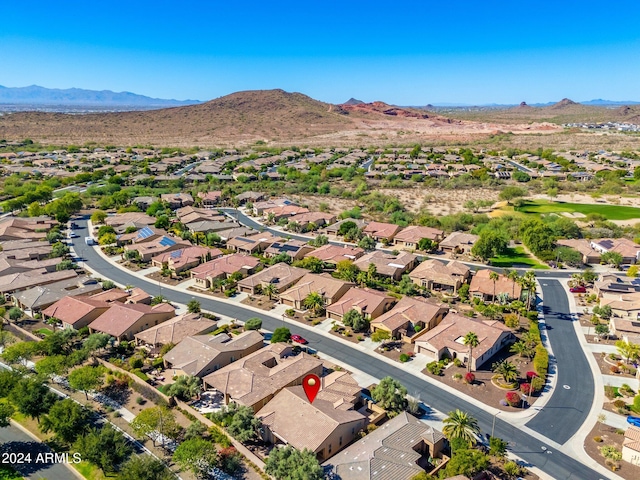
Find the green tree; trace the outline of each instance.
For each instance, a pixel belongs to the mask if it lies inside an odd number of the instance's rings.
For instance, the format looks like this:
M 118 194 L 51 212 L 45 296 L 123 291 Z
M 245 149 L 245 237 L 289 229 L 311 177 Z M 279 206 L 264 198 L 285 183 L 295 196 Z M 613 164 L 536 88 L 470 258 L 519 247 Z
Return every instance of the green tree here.
M 297 267 L 304 268 L 311 271 L 313 273 L 321 273 L 324 267 L 323 262 L 319 259 L 315 257 L 307 257 L 303 259 L 296 261 L 293 265 Z
M 252 408 L 235 403 L 230 403 L 214 415 L 214 419 L 226 428 L 227 432 L 239 441 L 244 443 L 257 437 L 257 432 L 261 425 L 261 421 L 255 416 Z
M 316 238 L 308 242 L 310 246 L 320 247 L 325 245 L 329 243 L 329 240 L 327 236 L 322 234 L 320 234 L 316 236 Z
M 289 445 L 283 448 L 273 448 L 265 462 L 265 472 L 269 475 L 273 476 L 276 480 L 321 480 L 325 478 L 323 470 L 313 452 L 307 449 L 300 451 Z
M 500 279 L 500 275 L 496 272 L 494 271 L 490 271 L 489 275 L 489 279 L 493 282 L 493 303 L 495 304 L 497 299 L 496 296 L 496 282 Z
M 106 347 L 109 343 L 112 337 L 108 334 L 100 333 L 93 333 L 86 338 L 83 344 L 83 349 L 85 349 L 88 353 L 92 355 L 96 352 Z
M 358 266 L 355 266 L 351 260 L 341 260 L 336 265 L 336 271 L 335 275 L 340 279 L 351 282 L 355 281 L 359 272 Z
M 202 391 L 202 382 L 200 378 L 193 376 L 181 375 L 176 378 L 174 383 L 169 386 L 166 393 L 170 396 L 175 396 L 184 401 L 189 401 L 194 398 L 199 396 Z
M 163 447 L 165 438 L 176 439 L 181 432 L 181 428 L 176 421 L 175 414 L 168 408 L 164 406 L 157 406 L 142 410 L 130 424 L 138 438 L 142 439 L 157 431 L 161 436 Z M 156 437 L 152 435 L 150 437 L 154 446 Z
M 368 320 L 364 317 L 362 313 L 354 309 L 351 309 L 345 313 L 343 317 L 343 323 L 347 326 L 351 327 L 355 332 L 359 332 L 368 329 L 369 324 Z
M 69 385 L 73 388 L 84 392 L 87 400 L 88 400 L 88 391 L 93 390 L 100 386 L 102 383 L 103 374 L 102 369 L 88 365 L 72 370 L 68 377 Z
M 262 321 L 260 318 L 254 317 L 249 319 L 245 322 L 245 323 L 244 327 L 245 331 L 250 330 L 260 330 L 262 327 Z
M 88 461 L 98 466 L 105 473 L 115 472 L 124 461 L 128 459 L 132 452 L 132 448 L 126 439 L 123 434 L 109 426 L 105 426 L 99 429 L 92 429 L 87 433 L 79 437 L 74 444 L 74 448 L 81 456 L 83 461 Z
M 48 378 L 55 375 L 63 375 L 68 371 L 67 358 L 65 355 L 55 355 L 53 356 L 47 356 L 36 362 L 35 369 L 38 374 Z
M 15 322 L 17 322 L 23 318 L 24 313 L 20 308 L 16 307 L 12 307 L 9 311 L 8 313 L 9 315 L 9 319 Z
M 38 345 L 34 342 L 19 342 L 5 348 L 2 353 L 2 357 L 11 364 L 16 364 L 21 363 L 24 365 L 31 359 L 36 352 Z
M 616 268 L 620 268 L 623 261 L 623 258 L 621 254 L 617 252 L 606 252 L 601 255 L 601 260 L 607 264 L 614 266 Z
M 34 378 L 24 377 L 19 380 L 11 391 L 9 397 L 20 413 L 37 419 L 39 424 L 41 416 L 47 413 L 53 404 L 57 400 L 57 396 L 39 381 Z
M 569 247 L 563 246 L 558 246 L 555 251 L 556 258 L 561 262 L 571 267 L 579 267 L 583 265 L 583 258 L 581 253 L 576 250 Z
M 407 394 L 407 389 L 398 381 L 388 376 L 380 381 L 371 391 L 373 400 L 375 401 L 391 415 L 397 414 L 403 410 L 406 402 L 405 398 Z
M 610 332 L 609 327 L 608 325 L 604 324 L 599 324 L 595 326 L 595 333 L 599 336 L 597 337 L 602 338 L 603 336 L 607 336 L 608 337 Z
M 473 361 L 473 355 L 472 357 L 473 349 L 479 345 L 480 341 L 476 333 L 472 332 L 468 332 L 463 339 L 463 344 L 469 347 L 469 357 L 467 363 L 468 372 L 471 372 L 471 368 Z
M 490 463 L 487 455 L 478 450 L 466 449 L 458 450 L 448 463 L 444 472 L 447 478 L 462 475 L 468 478 L 472 478 L 477 474 L 488 468 Z
M 291 335 L 290 330 L 286 327 L 279 327 L 274 330 L 271 339 L 271 343 L 288 342 L 290 341 Z
M 4 402 L 0 404 L 0 427 L 6 427 L 10 425 L 10 419 L 15 412 L 14 408 L 11 404 Z
M 507 250 L 509 241 L 505 234 L 501 232 L 488 228 L 484 228 L 480 234 L 478 239 L 474 244 L 471 250 L 471 253 L 484 261 L 486 261 L 493 257 L 494 257 L 504 254 Z
M 269 300 L 272 300 L 273 296 L 277 293 L 277 288 L 274 284 L 270 283 L 267 283 L 269 284 L 263 286 L 262 289 L 262 293 L 267 296 Z
M 469 298 L 469 288 L 470 288 L 469 284 L 465 283 L 458 290 L 458 296 L 459 294 L 461 302 L 466 302 Z
M 303 300 L 303 305 L 307 308 L 313 311 L 316 315 L 320 313 L 324 308 L 325 302 L 323 297 L 320 293 L 316 292 L 312 292 Z
M 101 246 L 105 246 L 115 244 L 117 241 L 116 235 L 113 233 L 105 233 L 104 235 L 100 236 L 98 242 Z
M 128 461 L 123 464 L 121 469 L 117 476 L 117 480 L 174 480 L 175 476 L 164 464 L 162 461 L 150 455 L 133 455 Z
M 201 305 L 199 301 L 194 299 L 193 299 L 189 301 L 187 305 L 187 309 L 189 313 L 197 313 L 201 312 Z
M 626 340 L 618 340 L 615 344 L 616 347 L 621 356 L 625 358 L 627 364 L 632 360 L 637 360 L 640 356 L 640 345 L 632 343 Z
M 104 223 L 104 222 L 107 217 L 107 213 L 101 210 L 97 210 L 91 215 L 90 219 L 93 225 L 96 225 Z
M 556 238 L 554 232 L 549 226 L 538 219 L 530 219 L 523 222 L 520 229 L 520 233 L 522 241 L 534 254 L 539 255 L 543 254 L 552 255 L 551 252 L 553 252 L 556 247 Z
M 434 251 L 437 247 L 437 243 L 428 238 L 422 238 L 418 243 L 418 250 L 426 252 L 430 252 Z
M 636 265 L 631 265 L 627 271 L 626 275 L 629 277 L 634 278 L 638 276 L 638 266 Z
M 489 440 L 489 454 L 497 457 L 504 458 L 506 455 L 508 445 L 506 441 L 498 437 L 491 437 Z
M 454 411 L 449 412 L 447 418 L 443 419 L 444 426 L 442 431 L 447 438 L 451 441 L 454 439 L 460 439 L 469 445 L 475 444 L 476 440 L 476 436 L 480 431 L 477 420 L 466 412 L 457 409 Z
M 166 215 L 162 215 L 158 217 L 157 218 L 155 224 L 154 222 L 154 227 L 160 229 L 168 229 L 170 225 L 170 221 L 168 216 Z
M 197 478 L 208 478 L 209 473 L 212 468 L 218 465 L 218 456 L 214 444 L 201 438 L 193 438 L 180 443 L 174 453 L 172 459 L 177 464 L 183 469 L 191 471 Z
M 534 349 L 524 341 L 521 340 L 513 344 L 510 348 L 510 352 L 518 354 L 519 357 L 526 357 L 531 358 L 534 354 Z
M 207 427 L 203 423 L 198 420 L 195 420 L 189 425 L 185 431 L 184 439 L 187 440 L 194 438 L 201 438 L 207 431 Z
M 374 342 L 383 344 L 385 341 L 391 339 L 391 335 L 389 331 L 380 329 L 377 329 L 372 333 L 370 338 Z
M 492 369 L 495 373 L 500 375 L 505 383 L 511 383 L 516 381 L 519 375 L 519 372 L 516 365 L 514 363 L 507 360 L 500 360 L 502 361 L 496 362 L 492 365 Z
M 374 250 L 376 247 L 376 241 L 372 238 L 368 236 L 364 236 L 358 243 L 358 247 L 368 251 Z
M 68 444 L 72 443 L 88 428 L 90 417 L 89 413 L 85 408 L 68 397 L 53 404 L 48 413 L 43 417 L 39 428 L 46 433 L 53 432 L 56 438 L 61 441 Z

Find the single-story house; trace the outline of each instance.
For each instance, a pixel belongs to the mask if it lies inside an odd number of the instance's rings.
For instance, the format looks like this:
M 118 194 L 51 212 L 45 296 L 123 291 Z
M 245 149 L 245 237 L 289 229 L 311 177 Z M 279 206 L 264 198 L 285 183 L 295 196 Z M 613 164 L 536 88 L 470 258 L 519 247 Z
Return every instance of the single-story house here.
M 162 303 L 152 306 L 144 304 L 123 304 L 116 302 L 111 304 L 109 309 L 88 325 L 91 333 L 97 332 L 106 333 L 114 337 L 118 340 L 133 340 L 135 334 L 172 318 L 175 316 L 175 309 L 170 303 Z
M 400 339 L 408 343 L 414 343 L 419 337 L 439 324 L 447 313 L 449 309 L 447 305 L 418 297 L 411 297 L 405 296 L 390 310 L 371 322 L 371 328 L 372 332 L 379 330 L 385 330 L 390 333 L 391 338 Z
M 90 297 L 80 296 L 68 296 L 59 300 L 42 311 L 43 319 L 56 318 L 62 322 L 64 328 L 70 328 L 78 330 L 88 325 L 108 310 L 112 305 L 102 300 L 97 300 Z
M 507 295 L 510 299 L 518 299 L 521 297 L 522 289 L 518 283 L 502 274 L 499 274 L 495 282 L 489 278 L 492 270 L 487 269 L 483 269 L 476 272 L 471 281 L 469 291 L 472 296 L 486 301 L 490 301 L 494 300 L 494 295 L 497 296 L 503 294 Z
M 591 241 L 591 247 L 602 254 L 610 252 L 615 252 L 620 254 L 623 259 L 622 264 L 635 264 L 640 258 L 640 245 L 626 238 L 616 238 L 614 239 L 600 239 Z
M 170 209 L 175 210 L 182 207 L 194 205 L 194 199 L 190 194 L 182 192 L 177 193 L 173 193 L 163 194 L 162 193 L 160 197 L 162 201 L 167 203 Z
M 370 237 L 379 242 L 385 241 L 391 243 L 394 238 L 402 229 L 400 226 L 393 224 L 378 222 L 373 221 L 366 225 L 362 231 L 366 235 Z
M 151 261 L 153 266 L 163 269 L 166 268 L 176 274 L 195 267 L 202 263 L 218 258 L 222 256 L 222 251 L 216 248 L 211 248 L 199 246 L 191 246 L 180 249 L 154 256 Z
M 245 278 L 238 282 L 238 288 L 240 292 L 244 292 L 255 295 L 257 286 L 261 289 L 267 285 L 274 285 L 277 294 L 282 292 L 293 285 L 307 274 L 310 273 L 305 269 L 291 266 L 285 263 L 278 263 Z
M 339 246 L 330 244 L 326 244 L 306 254 L 305 257 L 314 257 L 319 259 L 325 263 L 336 264 L 341 261 L 346 260 L 354 261 L 364 255 L 364 249 L 357 247 Z
M 341 299 L 340 298 L 355 284 L 336 279 L 327 274 L 318 274 L 308 273 L 298 281 L 297 284 L 280 294 L 280 301 L 281 303 L 300 310 L 304 309 L 304 302 L 311 292 L 315 292 L 320 294 L 324 300 L 325 307 Z
M 478 235 L 471 234 L 463 232 L 452 232 L 439 243 L 439 248 L 446 253 L 455 254 L 469 254 L 473 246 L 478 239 Z
M 457 261 L 446 263 L 442 261 L 434 259 L 427 259 L 417 266 L 413 271 L 409 273 L 409 276 L 416 285 L 432 290 L 450 290 L 455 293 L 467 280 L 470 275 L 470 269 L 462 263 Z
M 263 255 L 267 258 L 271 258 L 279 255 L 283 253 L 290 257 L 292 261 L 302 259 L 305 255 L 314 250 L 315 247 L 310 246 L 305 242 L 298 240 L 290 240 L 285 242 L 274 242 L 264 250 Z
M 263 232 L 248 236 L 240 236 L 232 238 L 227 241 L 227 248 L 240 253 L 250 254 L 262 252 L 275 242 L 281 242 L 285 240 L 275 236 L 268 232 Z
M 231 254 L 210 261 L 202 264 L 196 267 L 191 270 L 191 276 L 196 282 L 195 286 L 206 289 L 211 288 L 213 281 L 217 279 L 225 279 L 239 271 L 243 276 L 253 273 L 254 269 L 260 264 L 260 260 L 252 256 L 237 254 Z
M 404 249 L 414 250 L 418 249 L 418 243 L 423 239 L 428 239 L 436 243 L 438 243 L 444 239 L 444 231 L 442 230 L 424 226 L 408 226 L 397 233 L 393 239 L 395 245 Z
M 360 270 L 366 272 L 371 264 L 375 265 L 377 274 L 383 276 L 389 277 L 395 280 L 400 280 L 405 273 L 413 269 L 418 262 L 418 258 L 413 254 L 406 252 L 401 252 L 397 255 L 395 255 L 378 250 L 375 250 L 355 260 L 354 265 Z
M 622 459 L 631 464 L 636 466 L 640 465 L 640 427 L 632 425 L 627 428 L 624 434 L 624 438 L 622 446 Z
M 364 318 L 371 320 L 376 318 L 389 310 L 396 302 L 395 298 L 378 291 L 365 288 L 352 287 L 338 300 L 325 307 L 327 318 L 335 319 L 341 321 L 346 313 L 350 310 L 355 310 L 362 314 Z
M 184 339 L 189 336 L 202 335 L 212 332 L 217 328 L 217 322 L 202 316 L 198 313 L 185 313 L 173 318 L 134 335 L 137 346 L 146 345 L 152 348 L 170 344 L 178 345 Z

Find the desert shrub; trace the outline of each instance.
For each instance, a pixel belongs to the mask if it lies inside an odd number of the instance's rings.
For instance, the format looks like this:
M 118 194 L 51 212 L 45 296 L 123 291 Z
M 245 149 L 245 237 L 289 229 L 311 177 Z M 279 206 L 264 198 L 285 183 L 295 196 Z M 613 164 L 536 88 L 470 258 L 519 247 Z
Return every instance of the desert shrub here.
M 399 358 L 400 362 L 404 363 L 408 361 L 409 361 L 410 357 L 406 353 L 402 353 Z
M 622 408 L 626 407 L 626 403 L 624 400 L 620 399 L 616 399 L 615 401 L 614 399 L 613 406 L 616 408 Z
M 419 333 L 422 329 L 423 327 L 420 325 L 415 325 L 414 327 L 414 331 L 415 333 Z
M 532 391 L 531 384 L 529 383 L 524 383 L 520 385 L 521 392 L 525 395 L 530 395 Z
M 443 370 L 442 366 L 439 362 L 433 361 L 426 365 L 427 370 L 432 374 L 438 376 L 442 375 L 442 370 Z
M 231 297 L 235 295 L 236 293 L 236 289 L 234 288 L 226 290 L 224 292 L 225 297 Z
M 135 357 L 131 357 L 129 360 L 129 365 L 130 365 L 132 369 L 137 369 L 141 368 L 144 364 L 143 358 L 136 356 Z
M 593 436 L 593 440 L 598 443 L 600 443 L 604 440 L 599 436 L 595 436 L 594 438 Z
M 453 376 L 454 379 L 457 380 L 461 380 L 463 377 L 461 373 L 455 373 Z
M 632 403 L 631 410 L 635 413 L 639 413 L 640 415 L 640 394 L 639 394 L 634 397 L 633 405 Z
M 620 371 L 619 367 L 615 365 L 611 365 L 613 366 L 610 366 L 610 372 L 613 374 L 618 374 Z
M 475 375 L 471 372 L 467 372 L 465 375 L 465 382 L 469 384 L 471 384 L 475 382 Z
M 136 399 L 136 403 L 139 405 L 143 405 L 146 402 L 144 398 L 140 396 L 139 395 Z
M 510 406 L 515 407 L 519 406 L 521 402 L 521 398 L 519 394 L 515 391 L 511 391 L 506 393 L 505 399 Z
M 462 361 L 458 358 L 456 357 L 453 361 L 454 366 L 457 367 L 461 367 L 462 365 Z
M 291 317 L 295 316 L 295 310 L 290 308 L 290 309 L 285 310 L 285 314 L 289 317 Z
M 609 399 L 613 399 L 618 396 L 619 396 L 618 392 L 616 388 L 610 385 L 605 385 L 604 389 L 605 391 L 605 396 Z

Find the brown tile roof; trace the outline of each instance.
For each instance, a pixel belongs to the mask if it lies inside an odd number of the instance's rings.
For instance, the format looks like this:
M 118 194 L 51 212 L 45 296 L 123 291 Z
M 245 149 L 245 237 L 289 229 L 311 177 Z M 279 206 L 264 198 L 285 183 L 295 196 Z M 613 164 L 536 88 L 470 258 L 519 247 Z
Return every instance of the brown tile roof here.
M 633 425 L 628 427 L 624 434 L 623 447 L 626 447 L 637 452 L 640 452 L 640 428 Z
M 417 297 L 411 297 L 405 296 L 390 310 L 372 322 L 374 324 L 381 324 L 392 331 L 404 325 L 408 322 L 415 324 L 421 321 L 427 324 L 440 313 L 444 314 L 449 310 L 447 305 L 438 303 Z
M 69 325 L 73 326 L 91 312 L 98 310 L 105 312 L 109 309 L 110 305 L 106 302 L 87 297 L 68 296 L 63 298 L 46 308 L 42 313 L 48 317 L 54 317 Z
M 299 280 L 297 284 L 281 294 L 280 298 L 290 299 L 296 301 L 302 301 L 312 292 L 320 293 L 324 298 L 333 298 L 340 289 L 347 285 L 354 285 L 351 283 L 336 279 L 327 274 L 318 274 L 308 273 Z
M 440 242 L 440 248 L 453 248 L 457 247 L 461 245 L 472 245 L 476 242 L 479 237 L 477 235 L 461 232 L 453 232 L 450 234 Z
M 67 270 L 48 272 L 41 267 L 40 269 L 6 275 L 0 278 L 0 293 L 8 293 L 17 291 L 40 285 L 44 285 L 66 279 L 77 277 L 77 273 L 73 270 Z
M 361 271 L 367 271 L 369 264 L 375 264 L 377 273 L 389 276 L 395 276 L 399 273 L 405 272 L 417 259 L 416 255 L 406 252 L 401 252 L 397 255 L 393 255 L 379 250 L 376 250 L 363 256 L 355 261 L 354 265 L 358 267 Z
M 437 430 L 407 413 L 402 412 L 360 440 L 325 462 L 324 466 L 332 465 L 339 477 L 352 480 L 409 480 L 416 475 L 424 471 L 418 462 L 422 456 L 413 449 L 425 438 L 434 443 L 445 437 Z
M 270 396 L 274 395 L 284 387 L 302 379 L 308 374 L 320 370 L 322 365 L 322 361 L 304 353 L 292 356 L 292 346 L 284 344 L 272 344 L 243 358 L 205 377 L 204 382 L 222 393 L 230 395 L 231 399 L 244 405 L 251 406 Z
M 198 192 L 197 196 L 203 200 L 216 201 L 220 200 L 222 193 L 221 191 L 211 191 L 207 192 Z
M 97 300 L 101 300 L 107 302 L 119 301 L 123 303 L 129 297 L 129 293 L 125 292 L 125 291 L 118 288 L 115 288 L 103 291 L 90 296 L 90 298 Z
M 615 239 L 606 239 L 592 240 L 591 244 L 599 247 L 605 251 L 610 252 L 615 252 L 619 253 L 626 258 L 628 257 L 637 258 L 640 251 L 640 245 L 626 238 L 617 238 Z
M 356 309 L 360 310 L 364 313 L 370 314 L 384 304 L 389 304 L 395 301 L 394 297 L 389 296 L 382 292 L 365 288 L 352 287 L 336 302 L 326 307 L 326 312 L 343 315 L 348 311 L 352 309 Z
M 494 282 L 489 277 L 492 270 L 484 269 L 476 272 L 471 281 L 469 291 L 472 293 L 478 292 L 487 295 L 493 296 L 494 292 Z M 499 277 L 496 281 L 495 286 L 495 294 L 498 295 L 502 293 L 506 293 L 511 297 L 520 298 L 522 289 L 520 285 L 500 273 Z
M 213 260 L 223 255 L 221 249 L 198 246 L 191 246 L 185 248 L 164 253 L 153 257 L 151 261 L 162 263 L 167 263 L 170 268 L 178 268 L 182 266 L 193 262 L 199 259 L 204 258 L 209 254 Z
M 395 235 L 394 240 L 413 243 L 417 244 L 421 239 L 425 238 L 436 241 L 442 238 L 444 234 L 443 230 L 433 228 L 424 226 L 407 226 Z
M 186 337 L 164 356 L 164 360 L 171 364 L 171 368 L 181 369 L 189 375 L 199 376 L 200 373 L 223 352 L 232 353 L 236 353 L 240 355 L 248 349 L 257 345 L 262 346 L 264 340 L 262 335 L 256 331 L 246 331 L 237 336 L 230 336 L 224 333 L 217 335 L 199 335 Z
M 259 259 L 251 256 L 240 254 L 231 254 L 210 261 L 200 265 L 191 270 L 193 276 L 200 278 L 213 277 L 221 276 L 221 274 L 230 275 L 244 268 L 251 269 L 255 268 L 260 263 Z
M 382 238 L 393 239 L 396 234 L 403 228 L 399 226 L 394 224 L 378 222 L 371 222 L 363 229 L 363 233 Z
M 155 223 L 156 219 L 150 216 L 143 212 L 127 212 L 127 213 L 112 215 L 114 216 L 108 216 L 105 220 L 105 225 L 116 226 L 120 226 L 129 223 L 135 223 L 139 224 L 152 225 Z
M 478 337 L 479 345 L 473 349 L 473 357 L 477 359 L 481 357 L 489 350 L 493 347 L 503 333 L 511 331 L 505 325 L 497 321 L 481 320 L 473 319 L 458 314 L 448 313 L 438 326 L 435 327 L 416 340 L 417 344 L 425 343 L 433 346 L 439 350 L 446 348 L 457 351 L 463 350 L 468 351 L 468 347 L 463 344 L 462 339 L 468 332 L 474 332 Z
M 300 214 L 307 213 L 310 211 L 306 208 L 293 205 L 285 205 L 283 206 L 278 206 L 266 209 L 263 213 L 266 217 L 269 213 L 273 213 L 276 216 L 294 216 Z M 291 219 L 295 221 L 295 217 Z
M 160 324 L 152 327 L 142 332 L 135 334 L 135 338 L 140 341 L 153 346 L 170 344 L 168 343 L 179 344 L 185 337 L 201 334 L 216 327 L 217 323 L 213 320 L 205 318 L 196 313 L 185 313 Z
M 356 247 L 339 246 L 335 245 L 327 244 L 305 255 L 305 258 L 310 257 L 314 257 L 326 262 L 336 263 L 343 260 L 349 260 L 353 261 L 361 257 L 364 253 L 363 249 Z
M 278 290 L 291 285 L 299 280 L 307 274 L 308 270 L 301 268 L 291 266 L 285 263 L 278 263 L 244 279 L 240 280 L 238 286 L 255 287 L 259 285 L 274 284 Z
M 175 310 L 173 306 L 167 303 L 162 303 L 152 306 L 141 304 L 123 304 L 116 302 L 111 304 L 109 309 L 95 320 L 89 325 L 90 329 L 110 334 L 115 337 L 120 337 L 140 319 L 146 315 L 157 313 L 173 313 Z
M 353 423 L 358 425 L 357 431 L 366 424 L 366 417 L 355 410 L 339 408 L 340 404 L 322 398 L 321 389 L 312 405 L 307 399 L 302 386 L 296 386 L 283 389 L 258 412 L 256 416 L 276 435 L 284 440 L 290 445 L 300 450 L 307 448 L 315 453 L 324 448 L 324 444 L 334 431 L 341 425 Z
M 446 263 L 442 261 L 434 259 L 427 259 L 415 268 L 409 275 L 413 279 L 423 279 L 430 280 L 436 283 L 447 285 L 455 285 L 469 275 L 470 269 L 465 265 L 457 261 Z

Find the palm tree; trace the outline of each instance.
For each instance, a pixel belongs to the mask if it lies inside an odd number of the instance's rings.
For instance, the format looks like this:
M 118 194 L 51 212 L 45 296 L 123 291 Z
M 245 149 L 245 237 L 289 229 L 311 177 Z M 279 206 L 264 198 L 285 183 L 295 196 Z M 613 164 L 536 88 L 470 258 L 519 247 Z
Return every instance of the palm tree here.
M 444 426 L 442 430 L 445 435 L 450 441 L 456 438 L 462 439 L 472 444 L 476 443 L 476 436 L 480 431 L 477 420 L 466 412 L 456 409 L 456 410 L 448 413 L 448 417 L 443 420 Z
M 276 293 L 277 293 L 277 290 L 274 284 L 270 283 L 268 284 L 263 286 L 262 289 L 262 294 L 267 295 L 269 300 L 272 300 L 272 296 Z
M 505 383 L 511 383 L 515 381 L 519 376 L 519 372 L 515 364 L 507 360 L 503 360 L 493 364 L 492 369 L 495 373 L 500 375 Z
M 464 337 L 463 341 L 464 345 L 469 346 L 469 358 L 467 364 L 468 372 L 471 372 L 472 356 L 473 348 L 477 347 L 480 343 L 477 335 L 473 332 L 468 332 Z
M 275 215 L 272 211 L 267 214 L 266 223 L 270 225 L 274 223 L 275 219 Z
M 518 354 L 520 358 L 524 356 L 531 358 L 533 350 L 525 341 L 521 340 L 511 345 L 510 352 Z
M 500 276 L 497 272 L 493 271 L 491 271 L 489 275 L 489 279 L 493 281 L 493 303 L 497 302 L 496 301 L 496 283 L 498 279 L 499 281 Z
M 373 282 L 377 273 L 377 268 L 375 264 L 374 263 L 370 263 L 367 270 L 367 276 L 368 282 Z
M 525 275 L 520 278 L 520 284 L 522 288 L 527 290 L 527 311 L 531 310 L 531 305 L 532 291 L 535 292 L 536 281 L 534 272 L 530 270 L 525 273 Z
M 511 298 L 513 299 L 515 296 L 515 287 L 517 282 L 518 284 L 518 280 L 520 277 L 517 271 L 512 269 L 513 270 L 505 270 L 505 275 L 508 279 L 512 281 L 512 294 Z
M 304 299 L 303 304 L 306 308 L 311 309 L 317 315 L 324 307 L 324 298 L 317 292 L 312 292 Z

